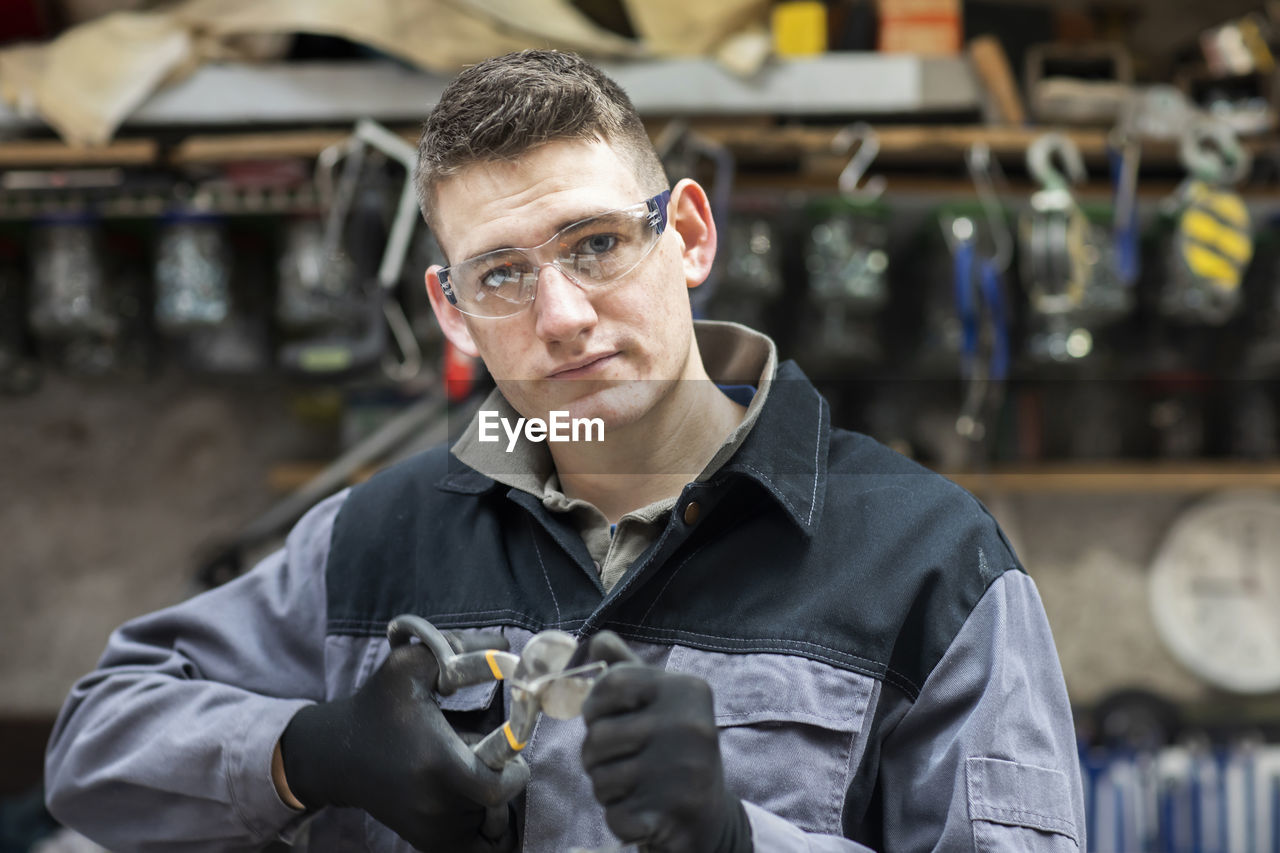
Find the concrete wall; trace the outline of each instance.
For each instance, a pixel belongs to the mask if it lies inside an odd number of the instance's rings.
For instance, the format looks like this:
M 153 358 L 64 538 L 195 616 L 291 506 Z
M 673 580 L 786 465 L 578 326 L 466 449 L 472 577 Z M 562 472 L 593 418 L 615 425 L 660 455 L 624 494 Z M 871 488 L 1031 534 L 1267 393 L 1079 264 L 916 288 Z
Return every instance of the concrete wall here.
M 1181 702 L 1211 701 L 1213 693 L 1172 658 L 1158 636 L 1148 602 L 1148 568 L 1170 523 L 1197 498 L 1184 495 L 1017 495 L 987 496 L 986 503 L 1003 526 L 1041 592 L 1056 641 L 1073 702 L 1088 707 L 1118 688 L 1142 688 Z
M 263 477 L 271 460 L 299 458 L 308 448 L 283 399 L 276 391 L 202 387 L 175 375 L 157 382 L 76 382 L 50 375 L 36 394 L 21 398 L 0 398 L 0 622 L 5 653 L 0 654 L 0 716 L 37 715 L 56 711 L 75 677 L 94 666 L 110 631 L 127 618 L 179 601 L 194 591 L 193 574 L 202 549 L 229 535 L 272 502 Z

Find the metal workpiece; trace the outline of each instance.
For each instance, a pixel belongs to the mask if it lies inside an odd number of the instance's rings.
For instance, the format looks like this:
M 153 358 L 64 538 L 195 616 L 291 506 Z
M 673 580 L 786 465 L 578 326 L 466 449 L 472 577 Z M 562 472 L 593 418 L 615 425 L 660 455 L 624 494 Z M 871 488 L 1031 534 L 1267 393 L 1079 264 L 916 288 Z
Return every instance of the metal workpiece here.
M 553 630 L 540 632 L 530 639 L 520 655 L 494 649 L 463 652 L 457 642 L 422 617 L 406 614 L 392 619 L 387 628 L 388 639 L 393 647 L 402 646 L 416 638 L 431 651 L 438 663 L 439 674 L 435 688 L 439 694 L 448 695 L 463 687 L 493 681 L 507 681 L 511 687 L 509 719 L 473 747 L 478 758 L 491 769 L 498 770 L 519 756 L 532 736 L 540 714 L 544 712 L 557 719 L 569 719 L 578 715 L 591 686 L 607 666 L 603 661 L 566 669 L 578 648 L 577 640 L 565 632 Z
M 486 736 L 475 748 L 478 757 L 490 768 L 499 769 L 524 749 L 532 735 L 540 714 L 544 712 L 555 719 L 571 719 L 579 714 L 583 703 L 595 680 L 606 668 L 604 661 L 566 669 L 577 648 L 577 641 L 570 634 L 550 629 L 535 635 L 524 648 L 514 674 L 510 679 L 511 689 L 510 713 L 507 721 L 498 729 Z

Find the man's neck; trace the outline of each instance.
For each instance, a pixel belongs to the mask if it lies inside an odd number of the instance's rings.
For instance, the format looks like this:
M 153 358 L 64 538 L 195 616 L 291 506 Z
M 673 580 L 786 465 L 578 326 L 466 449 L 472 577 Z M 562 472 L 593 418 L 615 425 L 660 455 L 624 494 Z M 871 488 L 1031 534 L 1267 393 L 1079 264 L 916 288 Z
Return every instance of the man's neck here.
M 589 501 L 613 523 L 629 512 L 677 494 L 704 469 L 731 431 L 741 423 L 747 409 L 728 398 L 706 375 L 696 350 L 690 356 L 697 359 L 695 378 L 679 380 L 665 399 L 642 419 L 612 432 L 605 443 L 550 443 L 562 491 L 568 497 Z

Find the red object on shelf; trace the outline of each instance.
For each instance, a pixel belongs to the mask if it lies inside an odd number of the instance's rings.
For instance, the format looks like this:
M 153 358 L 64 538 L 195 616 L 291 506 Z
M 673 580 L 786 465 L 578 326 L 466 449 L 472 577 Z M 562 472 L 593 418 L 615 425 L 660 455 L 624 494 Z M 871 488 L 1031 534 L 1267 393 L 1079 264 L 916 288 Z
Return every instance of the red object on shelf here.
M 469 397 L 474 388 L 476 372 L 475 358 L 460 351 L 446 340 L 443 352 L 444 365 L 443 370 L 447 399 L 452 402 L 459 402 Z
M 950 56 L 960 53 L 963 37 L 963 25 L 961 0 L 878 0 L 879 20 L 878 51 L 889 53 L 910 53 L 919 55 Z

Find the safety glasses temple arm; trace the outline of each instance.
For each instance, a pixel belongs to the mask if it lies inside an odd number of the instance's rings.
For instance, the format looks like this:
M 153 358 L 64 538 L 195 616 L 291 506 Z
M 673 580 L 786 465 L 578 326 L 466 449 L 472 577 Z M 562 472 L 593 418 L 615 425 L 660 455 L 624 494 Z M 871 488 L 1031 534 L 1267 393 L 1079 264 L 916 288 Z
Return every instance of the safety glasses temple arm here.
M 451 305 L 456 305 L 458 300 L 450 281 L 450 272 L 449 268 L 443 268 L 437 272 L 437 278 L 443 293 Z
M 667 189 L 646 201 L 649 221 L 651 225 L 659 235 L 663 233 L 668 223 L 668 213 L 667 209 L 671 198 L 671 190 Z

